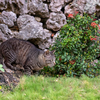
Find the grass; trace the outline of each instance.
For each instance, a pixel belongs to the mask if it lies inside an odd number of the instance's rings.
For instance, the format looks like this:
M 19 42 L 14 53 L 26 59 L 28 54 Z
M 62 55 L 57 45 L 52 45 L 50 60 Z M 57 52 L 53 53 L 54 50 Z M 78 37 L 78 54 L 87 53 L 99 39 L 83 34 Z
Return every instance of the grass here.
M 35 76 L 25 77 L 27 76 L 22 77 L 19 85 L 11 92 L 12 91 L 6 91 L 4 94 L 0 93 L 0 100 L 100 100 L 100 76 L 95 78 L 89 78 L 83 75 L 80 79 L 76 78 L 71 78 L 63 77 L 59 78 L 51 77 Z

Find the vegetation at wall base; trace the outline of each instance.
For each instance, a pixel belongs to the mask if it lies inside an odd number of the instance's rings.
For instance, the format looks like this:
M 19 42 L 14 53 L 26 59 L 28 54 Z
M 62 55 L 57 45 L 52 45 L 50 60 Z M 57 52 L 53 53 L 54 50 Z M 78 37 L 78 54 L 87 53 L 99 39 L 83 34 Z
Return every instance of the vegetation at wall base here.
M 4 65 L 0 64 L 0 71 L 4 72 L 3 66 Z
M 62 27 L 60 31 L 60 35 L 57 38 L 54 44 L 51 49 L 51 50 L 55 50 L 56 61 L 56 65 L 52 68 L 51 69 L 47 67 L 45 68 L 44 69 L 42 72 L 44 74 L 56 76 L 64 75 L 70 77 L 74 77 L 78 76 L 79 77 L 83 74 L 84 74 L 90 77 L 94 77 L 100 74 L 100 63 L 99 59 L 95 64 L 94 61 L 100 54 L 100 45 L 99 40 L 100 32 L 98 32 L 98 29 L 100 29 L 99 23 L 96 19 L 94 22 L 95 16 L 96 15 L 93 15 L 89 16 L 88 14 L 84 13 L 83 16 L 79 15 L 77 11 L 76 14 L 70 14 L 67 16 L 68 20 L 67 19 L 67 24 Z

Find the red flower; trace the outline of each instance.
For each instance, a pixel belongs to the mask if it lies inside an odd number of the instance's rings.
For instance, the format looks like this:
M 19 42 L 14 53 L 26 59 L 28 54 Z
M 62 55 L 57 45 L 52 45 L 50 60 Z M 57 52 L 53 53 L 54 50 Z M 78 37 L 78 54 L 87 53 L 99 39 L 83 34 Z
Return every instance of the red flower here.
M 93 21 L 97 20 L 95 19 L 97 18 L 93 19 Z
M 91 39 L 91 36 L 90 37 Z
M 97 18 L 93 19 L 93 17 L 91 17 L 93 20 L 94 22 L 96 19 Z
M 70 64 L 73 64 L 77 61 L 74 60 L 69 61 Z
M 90 38 L 91 42 L 93 39 L 94 38 Z
M 53 34 L 52 32 L 51 37 L 54 37 L 54 33 Z
M 59 59 L 60 62 L 62 60 L 60 56 Z
M 68 16 L 66 17 L 70 18 L 74 18 L 73 15 L 74 14 L 68 14 Z
M 88 26 L 88 31 L 90 29 Z
M 63 78 L 65 75 L 64 73 Z
M 90 40 L 93 41 L 91 40 L 96 40 L 97 36 L 94 37 L 96 38 L 92 38 L 90 35 Z
M 87 34 L 87 32 L 84 33 Z
M 94 22 L 92 22 L 91 25 L 92 27 L 96 27 L 98 25 Z
M 97 36 L 94 37 L 97 38 Z
M 75 11 L 75 15 L 76 15 L 80 12 L 77 11 Z
M 89 40 L 93 41 L 91 40 L 96 40 L 96 38 L 92 38 Z
M 93 38 L 93 40 L 96 40 L 96 38 Z

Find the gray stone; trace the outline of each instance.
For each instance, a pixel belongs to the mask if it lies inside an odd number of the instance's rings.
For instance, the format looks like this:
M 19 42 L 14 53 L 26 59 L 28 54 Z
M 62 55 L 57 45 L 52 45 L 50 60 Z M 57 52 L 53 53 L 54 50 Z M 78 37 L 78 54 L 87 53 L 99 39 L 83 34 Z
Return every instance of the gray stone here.
M 14 14 L 11 10 L 10 12 L 3 11 L 0 16 L 0 22 L 9 26 L 10 27 L 14 26 L 14 22 L 16 22 L 16 17 L 17 19 L 15 12 Z
M 7 5 L 9 0 L 0 0 L 0 10 L 4 10 L 7 9 Z
M 27 3 L 26 0 L 9 0 L 9 5 L 11 6 L 11 10 L 17 14 L 22 14 L 20 15 L 27 13 L 28 13 L 27 7 Z
M 41 39 L 37 44 L 39 47 L 40 48 L 44 50 L 44 49 L 48 49 L 52 44 L 52 39 L 50 38 L 52 33 L 53 32 L 48 31 L 50 30 L 44 29 L 43 31 L 45 38 L 43 40 L 41 37 Z
M 3 24 L 0 24 L 0 41 L 3 42 L 8 39 L 12 37 L 12 33 L 10 29 L 9 29 L 7 25 Z
M 43 18 L 48 18 L 49 16 L 49 14 L 48 5 L 42 2 L 42 0 L 31 0 L 33 1 L 29 0 L 28 5 L 28 7 L 29 13 L 40 17 Z
M 10 11 L 8 10 L 12 11 L 17 14 L 23 14 L 28 13 L 27 6 L 27 2 L 24 0 L 0 0 L 0 10 L 6 10 Z
M 69 14 L 74 14 L 73 8 L 72 10 L 70 5 L 66 5 L 68 6 L 65 6 L 64 10 L 64 14 L 67 16 Z
M 58 36 L 59 37 L 60 36 L 60 32 L 58 31 L 53 37 L 52 41 L 51 46 L 53 46 Z
M 51 2 L 49 6 L 49 9 L 54 12 L 58 12 L 62 10 L 61 9 L 64 4 L 64 1 L 66 0 L 51 0 Z
M 84 11 L 87 12 L 89 13 L 87 14 L 92 14 L 96 12 L 96 6 L 99 6 L 100 7 L 100 0 L 86 0 L 86 4 L 84 8 Z M 100 10 L 100 8 L 98 9 Z
M 75 10 L 77 10 L 82 14 L 85 12 L 89 14 L 93 14 L 97 11 L 100 11 L 100 0 L 73 0 L 73 2 L 71 4 L 67 5 L 66 5 L 65 9 L 65 13 L 64 11 L 65 15 L 66 15 L 70 13 L 74 14 Z
M 42 0 L 43 2 L 50 3 L 52 1 L 50 0 Z
M 35 20 L 38 22 L 42 21 L 41 20 L 41 18 L 39 17 L 35 17 Z
M 22 15 L 24 16 L 20 16 L 17 21 L 18 26 L 20 31 L 19 32 L 16 36 L 18 38 L 26 40 L 31 40 L 35 43 L 33 44 L 40 46 L 38 47 L 42 49 L 49 48 L 50 44 L 50 42 L 51 32 L 50 32 L 47 30 L 43 29 L 42 24 L 42 23 L 36 21 L 35 18 L 29 15 Z
M 64 14 L 62 13 L 56 13 L 52 12 L 51 14 L 50 12 L 50 17 L 47 21 L 46 23 L 47 25 L 47 29 L 52 29 L 50 30 L 56 31 L 60 30 L 61 27 L 66 24 L 66 18 Z
M 69 3 L 73 1 L 74 0 L 65 0 L 65 3 Z
M 51 2 L 49 6 L 49 9 L 53 12 L 60 12 L 62 8 L 63 7 L 67 4 L 71 2 L 72 1 L 74 0 L 51 0 Z
M 37 22 L 34 17 L 26 14 L 26 15 L 19 16 L 18 20 L 17 18 L 17 23 L 20 31 L 21 28 L 21 30 L 28 25 L 31 24 L 35 26 L 39 25 L 38 26 L 38 27 L 42 27 L 42 23 Z

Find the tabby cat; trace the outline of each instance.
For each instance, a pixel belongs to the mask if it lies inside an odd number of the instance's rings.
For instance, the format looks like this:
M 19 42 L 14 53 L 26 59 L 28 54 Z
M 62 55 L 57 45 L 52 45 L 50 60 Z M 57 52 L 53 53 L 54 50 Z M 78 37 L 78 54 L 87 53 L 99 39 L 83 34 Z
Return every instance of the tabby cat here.
M 44 66 L 48 66 L 53 67 L 55 63 L 55 57 L 53 52 L 51 51 L 48 52 L 47 50 L 46 52 L 44 51 L 39 49 L 29 42 L 24 40 L 13 38 L 10 39 L 4 42 L 0 45 L 0 64 L 3 64 L 3 59 L 4 57 L 4 62 L 6 66 L 7 67 L 13 70 L 19 70 L 18 68 L 13 66 L 14 62 L 17 65 L 19 65 L 23 67 L 25 71 L 26 72 L 31 73 L 33 71 L 38 71 L 42 69 L 43 69 Z

